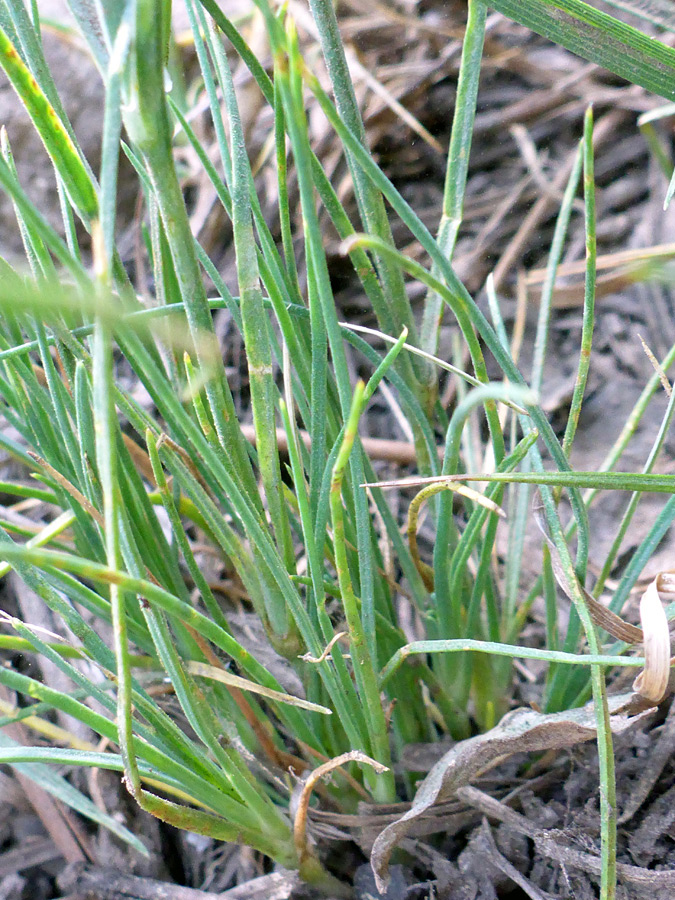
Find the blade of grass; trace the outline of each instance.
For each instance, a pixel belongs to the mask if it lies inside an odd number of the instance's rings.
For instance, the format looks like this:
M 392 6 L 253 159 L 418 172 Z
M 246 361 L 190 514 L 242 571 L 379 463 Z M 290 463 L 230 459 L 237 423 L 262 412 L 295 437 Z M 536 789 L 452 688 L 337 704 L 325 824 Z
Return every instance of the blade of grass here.
M 221 85 L 228 114 L 231 141 L 233 230 L 244 337 L 250 381 L 251 400 L 260 470 L 273 528 L 280 553 L 289 571 L 294 571 L 295 561 L 287 512 L 282 496 L 281 475 L 276 437 L 276 427 L 274 406 L 276 393 L 272 365 L 272 356 L 267 330 L 267 318 L 262 301 L 249 197 L 250 168 L 242 123 L 229 69 L 224 64 L 220 69 Z
M 100 810 L 95 804 L 63 778 L 46 766 L 40 764 L 15 762 L 12 766 L 54 797 L 87 819 L 100 825 L 110 831 L 140 854 L 147 857 L 148 851 L 144 844 L 133 834 L 111 816 Z M 17 756 L 27 750 L 0 730 L 0 759 L 5 751 L 16 751 Z
M 32 74 L 17 52 L 7 34 L 0 27 L 0 63 L 31 118 L 57 171 L 62 179 L 70 199 L 86 224 L 98 215 L 98 203 L 97 192 L 77 147 L 51 104 L 38 85 Z
M 586 111 L 584 120 L 583 157 L 586 261 L 585 284 L 580 357 L 570 410 L 562 445 L 564 454 L 569 455 L 578 424 L 589 370 L 594 323 L 596 265 L 597 248 L 596 243 L 595 185 L 593 149 L 593 118 L 592 107 Z
M 339 30 L 335 11 L 331 0 L 310 0 L 310 8 L 317 27 L 326 64 L 335 95 L 337 107 L 340 115 L 361 145 L 365 148 L 365 131 L 358 107 Z M 384 330 L 390 333 L 399 333 L 405 326 L 411 336 L 411 343 L 417 344 L 415 324 L 400 270 L 391 260 L 377 255 L 376 264 L 389 308 L 390 321 L 380 323 Z M 393 239 L 382 196 L 370 180 L 365 177 L 360 166 L 348 148 L 345 148 L 348 162 L 354 183 L 356 196 L 362 218 L 368 231 L 379 236 L 384 242 L 393 246 Z
M 365 386 L 361 381 L 356 387 L 351 411 L 345 425 L 344 434 L 332 472 L 330 492 L 330 506 L 334 537 L 336 567 L 342 602 L 350 637 L 351 652 L 355 662 L 354 671 L 360 694 L 363 699 L 368 722 L 371 747 L 368 748 L 383 766 L 390 763 L 390 751 L 384 712 L 382 707 L 371 653 L 366 645 L 366 635 L 361 620 L 349 570 L 345 544 L 344 520 L 342 502 L 342 480 L 357 433 L 358 421 L 364 407 Z M 375 797 L 389 803 L 395 794 L 392 772 L 388 771 L 378 778 L 366 772 L 365 776 Z
M 591 684 L 595 708 L 600 784 L 601 854 L 601 900 L 614 900 L 616 893 L 616 786 L 613 745 L 604 671 L 603 666 L 592 664 L 591 669 Z M 577 578 L 576 573 L 550 491 L 542 490 L 541 494 L 547 523 L 552 539 L 557 549 L 566 579 L 571 588 L 575 608 L 583 626 L 590 653 L 595 656 L 600 656 L 598 637 Z
M 497 473 L 486 474 L 468 473 L 446 476 L 451 481 L 525 483 L 567 488 L 590 488 L 594 490 L 613 490 L 664 493 L 670 494 L 675 493 L 675 476 L 666 474 L 592 471 L 585 472 L 579 471 L 534 471 L 532 472 Z
M 562 46 L 585 59 L 595 63 L 626 79 L 670 100 L 675 99 L 675 51 L 652 37 L 581 0 L 490 0 L 490 6 L 522 25 Z
M 164 60 L 162 29 L 157 27 L 155 5 L 148 0 L 137 3 L 133 52 L 129 64 L 135 67 L 135 82 L 132 88 L 134 107 L 130 107 L 125 120 L 126 126 L 145 158 L 164 223 L 182 295 L 186 300 L 186 314 L 197 348 L 197 357 L 200 367 L 210 371 L 208 358 L 203 354 L 204 340 L 196 335 L 213 335 L 213 326 L 206 301 L 206 296 L 194 252 L 191 230 L 172 156 L 171 135 L 163 82 Z M 207 382 L 206 391 L 219 442 L 226 456 L 230 460 L 251 503 L 262 513 L 259 496 L 229 387 L 221 367 L 216 376 Z
M 380 689 L 384 686 L 397 670 L 410 656 L 427 654 L 465 652 L 475 652 L 521 659 L 532 659 L 569 665 L 581 666 L 600 665 L 608 668 L 617 666 L 639 668 L 644 666 L 644 657 L 615 656 L 596 654 L 578 654 L 503 644 L 496 642 L 467 639 L 457 640 L 429 640 L 412 642 L 399 649 L 382 670 L 379 676 Z
M 437 242 L 444 255 L 451 261 L 463 215 L 463 208 L 471 147 L 487 15 L 487 7 L 483 0 L 469 0 L 467 21 L 457 84 L 453 122 L 448 153 L 441 218 L 438 230 Z M 420 335 L 420 348 L 430 354 L 436 354 L 440 325 L 445 307 L 442 298 L 430 289 L 425 298 Z M 434 367 L 427 367 L 426 378 L 427 390 L 433 390 L 437 377 Z M 432 267 L 432 275 L 439 277 L 437 268 Z

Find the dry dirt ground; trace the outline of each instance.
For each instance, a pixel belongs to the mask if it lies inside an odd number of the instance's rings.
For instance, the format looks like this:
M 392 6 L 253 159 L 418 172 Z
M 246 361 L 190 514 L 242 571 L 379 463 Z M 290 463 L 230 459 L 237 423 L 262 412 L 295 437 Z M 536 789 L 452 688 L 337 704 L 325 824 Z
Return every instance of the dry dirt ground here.
M 455 257 L 457 270 L 475 296 L 482 298 L 486 276 L 493 271 L 510 328 L 521 311 L 525 328 L 521 359 L 527 372 L 541 267 L 545 266 L 555 216 L 589 102 L 595 107 L 598 223 L 598 252 L 604 257 L 591 374 L 572 462 L 579 469 L 597 469 L 652 371 L 638 336 L 661 358 L 675 340 L 671 290 L 659 283 L 631 284 L 617 254 L 669 244 L 675 208 L 662 212 L 667 180 L 639 130 L 636 119 L 663 102 L 562 51 L 494 13 L 490 17 L 463 226 Z M 531 760 L 514 756 L 473 783 L 480 793 L 464 793 L 443 811 L 433 839 L 411 835 L 392 879 L 389 898 L 468 900 L 500 898 L 592 898 L 597 896 L 597 762 L 592 743 Z M 306 895 L 291 876 L 271 871 L 250 851 L 174 831 L 136 813 L 114 775 L 75 775 L 73 780 L 140 831 L 152 852 L 147 860 L 132 856 L 105 833 L 86 830 L 61 808 L 46 809 L 44 799 L 20 774 L 0 772 L 0 900 L 67 898 L 202 900 L 214 898 L 276 900 Z M 342 0 L 339 13 L 374 156 L 433 231 L 439 217 L 465 10 L 464 3 L 439 0 Z M 620 898 L 671 900 L 675 892 L 675 799 L 675 709 L 667 702 L 616 740 L 619 799 Z M 581 282 L 572 265 L 557 289 L 544 393 L 553 420 L 563 424 L 577 363 L 581 325 Z M 84 54 L 48 29 L 44 41 L 68 110 L 86 153 L 96 167 L 102 92 Z M 7 85 L 0 79 L 0 118 L 7 129 L 27 191 L 58 217 L 52 178 L 26 119 Z M 342 838 L 325 842 L 335 872 L 354 879 L 355 898 L 377 897 L 364 853 L 387 818 L 382 811 L 364 809 L 361 821 L 340 824 Z M 187 177 L 194 227 L 227 278 L 233 270 L 227 228 L 215 211 L 213 194 L 196 171 Z M 337 252 L 337 241 L 326 226 L 336 296 L 346 320 L 373 325 L 371 312 Z M 605 495 L 592 509 L 592 569 L 600 569 L 626 497 Z M 663 413 L 664 397 L 656 397 L 621 463 L 624 469 L 641 469 Z M 311 121 L 316 149 L 345 199 L 351 194 L 344 163 L 318 116 Z M 264 145 L 272 121 L 252 92 L 243 109 L 253 158 Z M 659 497 L 644 500 L 619 557 L 624 565 L 664 503 Z M 389 408 L 384 405 L 371 410 L 365 428 L 372 436 L 408 440 Z M 130 267 L 136 265 L 138 209 L 131 185 L 122 246 Z M 9 203 L 0 200 L 0 252 L 11 257 L 19 251 Z M 245 367 L 231 329 L 220 321 L 234 388 Z M 583 215 L 574 212 L 564 263 L 583 259 Z M 15 581 L 5 582 L 0 597 L 6 608 L 26 612 L 32 601 Z M 650 564 L 651 571 L 674 567 L 675 547 L 667 536 Z M 536 574 L 541 538 L 533 531 L 524 581 Z M 431 765 L 439 748 L 414 748 L 420 773 Z M 260 186 L 273 217 L 273 185 L 263 167 Z M 450 321 L 443 328 L 440 355 L 451 354 L 454 327 Z M 417 253 L 403 227 L 394 222 L 395 237 L 402 250 Z M 264 60 L 267 50 L 254 19 L 248 36 Z M 673 144 L 672 118 L 656 126 L 665 148 Z M 61 2 L 39 0 L 45 16 L 62 16 Z M 409 474 L 401 464 L 382 464 L 383 478 Z M 289 0 L 303 31 L 306 12 L 304 0 Z M 658 469 L 667 472 L 672 464 L 672 438 Z M 240 92 L 251 91 L 243 70 L 236 71 Z M 392 100 L 402 105 L 414 121 L 403 121 Z M 555 836 L 558 856 L 541 835 Z M 238 397 L 245 413 L 245 385 L 242 379 Z M 410 285 L 412 299 L 422 299 L 418 287 Z

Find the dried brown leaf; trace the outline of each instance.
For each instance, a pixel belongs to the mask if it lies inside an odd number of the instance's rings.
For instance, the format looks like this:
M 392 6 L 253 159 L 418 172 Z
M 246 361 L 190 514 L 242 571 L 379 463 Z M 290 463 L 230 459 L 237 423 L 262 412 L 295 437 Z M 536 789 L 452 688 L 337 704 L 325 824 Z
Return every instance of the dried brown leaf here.
M 427 813 L 434 804 L 449 800 L 481 771 L 489 767 L 501 757 L 518 752 L 531 752 L 567 748 L 594 738 L 596 734 L 594 705 L 590 704 L 582 708 L 555 714 L 543 714 L 530 709 L 517 709 L 506 715 L 498 726 L 485 734 L 458 743 L 439 760 L 419 786 L 411 808 L 381 832 L 374 844 L 371 856 L 371 863 L 381 891 L 386 885 L 389 858 L 393 850 L 407 834 L 415 820 Z M 617 733 L 624 731 L 636 718 L 629 715 L 634 694 L 612 696 L 609 700 L 612 732 Z
M 635 680 L 633 686 L 635 691 L 654 704 L 660 703 L 667 693 L 670 671 L 670 639 L 668 622 L 657 586 L 658 578 L 655 578 L 642 596 L 640 604 L 640 616 L 644 638 L 644 647 L 645 667 Z

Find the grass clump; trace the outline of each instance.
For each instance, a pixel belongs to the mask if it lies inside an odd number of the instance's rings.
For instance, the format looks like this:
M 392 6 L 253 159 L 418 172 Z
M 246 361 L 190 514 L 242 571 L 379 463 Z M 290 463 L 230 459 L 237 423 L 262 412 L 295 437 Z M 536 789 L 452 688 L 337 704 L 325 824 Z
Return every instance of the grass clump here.
M 626 643 L 605 652 L 584 586 L 589 542 L 585 489 L 673 490 L 673 477 L 650 474 L 660 442 L 644 474 L 611 473 L 632 432 L 621 435 L 602 473 L 572 472 L 568 460 L 583 398 L 592 340 L 595 269 L 594 178 L 590 111 L 558 220 L 540 312 L 534 368 L 527 382 L 516 365 L 493 290 L 488 320 L 453 272 L 452 254 L 460 225 L 486 21 L 485 4 L 471 0 L 438 236 L 434 238 L 369 155 L 331 2 L 312 0 L 311 9 L 324 51 L 333 99 L 305 63 L 291 17 L 258 0 L 274 62 L 268 73 L 214 0 L 187 1 L 202 89 L 215 135 L 216 160 L 197 133 L 177 75 L 168 4 L 74 4 L 74 12 L 106 86 L 101 172 L 91 172 L 65 116 L 40 47 L 38 11 L 4 0 L 0 17 L 1 60 L 52 160 L 62 199 L 65 241 L 24 193 L 15 172 L 8 135 L 3 136 L 0 183 L 12 198 L 27 257 L 23 268 L 0 262 L 0 393 L 3 415 L 22 437 L 0 443 L 34 478 L 2 485 L 3 492 L 47 505 L 44 527 L 22 544 L 2 522 L 0 555 L 64 622 L 69 640 L 56 643 L 30 624 L 12 618 L 1 647 L 41 654 L 69 677 L 72 693 L 41 683 L 12 665 L 0 668 L 0 683 L 36 703 L 30 727 L 46 728 L 53 709 L 74 716 L 111 745 L 105 753 L 73 741 L 70 747 L 0 747 L 0 762 L 64 763 L 118 770 L 139 806 L 166 822 L 213 837 L 245 843 L 333 892 L 343 889 L 325 869 L 305 830 L 309 792 L 293 818 L 289 772 L 334 771 L 324 793 L 339 810 L 349 813 L 363 797 L 388 804 L 412 796 L 411 778 L 394 779 L 393 767 L 404 745 L 449 734 L 458 739 L 494 726 L 511 704 L 513 656 L 551 661 L 543 699 L 547 711 L 564 710 L 594 696 L 602 783 L 604 897 L 613 896 L 615 822 L 613 760 L 605 686 L 606 667 L 636 661 L 619 655 Z M 579 370 L 568 424 L 561 442 L 538 402 L 552 293 L 572 205 L 582 178 L 586 221 L 586 298 Z M 394 391 L 413 435 L 419 473 L 404 537 L 359 436 L 359 419 L 383 381 Z M 231 224 L 238 285 L 234 295 L 193 234 L 174 155 L 176 143 L 193 148 Z M 279 241 L 263 212 L 248 154 L 228 52 L 235 48 L 273 112 Z M 331 219 L 388 343 L 383 353 L 338 319 L 317 206 Z M 132 165 L 147 211 L 143 234 L 154 290 L 148 304 L 125 267 L 117 245 L 119 155 Z M 306 117 L 310 95 L 324 114 L 349 163 L 360 221 L 358 234 L 311 145 Z M 214 330 L 213 310 L 228 309 L 245 350 L 254 443 L 244 433 Z M 230 608 L 201 565 L 206 543 L 283 664 L 266 665 L 229 619 Z M 472 361 L 470 374 L 453 367 L 459 398 L 449 419 L 438 401 L 438 333 L 446 307 L 456 319 Z M 533 485 L 538 483 L 547 535 L 541 580 L 523 597 L 520 569 Z M 649 554 L 675 515 L 672 497 L 613 595 L 617 615 Z M 520 637 L 534 599 L 543 593 L 547 610 L 546 647 L 521 647 Z M 403 255 L 393 245 L 387 207 L 398 215 L 427 254 L 428 268 Z M 558 635 L 554 573 L 574 604 L 566 635 Z M 425 560 L 416 540 L 422 508 L 435 523 L 434 557 Z M 405 277 L 419 280 L 427 291 L 419 329 L 406 293 Z M 60 780 L 61 797 L 85 815 L 98 815 L 88 800 Z M 368 378 L 353 384 L 345 344 L 360 352 Z M 497 529 L 507 508 L 508 559 L 496 564 Z M 566 536 L 556 509 L 564 487 L 574 516 Z M 403 605 L 414 617 L 418 640 L 411 644 L 400 615 Z M 151 687 L 168 682 L 176 702 L 167 708 Z M 483 493 L 460 484 L 471 471 L 488 485 Z M 659 383 L 655 376 L 636 409 L 632 428 Z M 281 683 L 289 670 L 305 696 L 296 696 Z M 468 424 L 484 417 L 486 441 Z M 137 400 L 139 383 L 151 398 L 151 409 Z M 137 840 L 103 816 L 103 822 L 137 845 Z M 302 227 L 293 228 L 295 188 Z M 490 382 L 487 357 L 502 373 Z M 567 545 L 576 531 L 576 555 Z

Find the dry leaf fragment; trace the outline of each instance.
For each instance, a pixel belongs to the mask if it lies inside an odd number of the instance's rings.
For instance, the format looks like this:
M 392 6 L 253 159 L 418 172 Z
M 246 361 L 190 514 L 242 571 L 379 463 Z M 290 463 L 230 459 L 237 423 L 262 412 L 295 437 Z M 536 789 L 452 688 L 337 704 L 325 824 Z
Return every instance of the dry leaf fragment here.
M 439 760 L 420 785 L 409 810 L 385 828 L 376 839 L 371 854 L 371 863 L 380 890 L 385 891 L 390 854 L 406 835 L 414 821 L 425 814 L 431 807 L 454 797 L 459 789 L 470 783 L 477 773 L 495 763 L 498 758 L 517 752 L 531 752 L 564 748 L 593 739 L 596 735 L 594 704 L 589 704 L 582 708 L 554 714 L 543 714 L 530 709 L 518 709 L 508 713 L 496 727 L 487 733 L 458 743 Z M 640 717 L 630 716 L 633 693 L 609 697 L 612 733 L 621 733 Z
M 196 661 L 189 661 L 186 666 L 191 675 L 211 679 L 242 690 L 251 692 L 275 701 L 298 707 L 303 709 L 328 715 L 332 714 L 332 710 L 328 708 L 293 695 L 272 689 L 236 675 L 226 670 Z
M 294 792 L 291 804 L 291 811 L 294 811 L 294 840 L 301 870 L 305 861 L 312 855 L 313 851 L 309 843 L 307 831 L 307 820 L 311 795 L 318 781 L 336 769 L 352 761 L 369 765 L 379 774 L 388 771 L 387 767 L 358 750 L 354 750 L 329 760 L 308 773 L 299 784 L 299 792 Z
M 644 650 L 645 664 L 644 669 L 636 678 L 633 685 L 634 690 L 646 699 L 657 705 L 663 700 L 667 691 L 670 672 L 670 639 L 668 622 L 658 589 L 658 576 L 651 583 L 642 596 L 640 603 L 640 616 L 644 639 Z
M 543 506 L 537 493 L 532 507 L 534 519 L 544 538 L 549 548 L 554 576 L 558 584 L 571 602 L 575 604 L 578 591 L 583 596 L 591 618 L 594 623 L 605 630 L 614 637 L 629 644 L 640 643 L 644 640 L 642 630 L 628 623 L 593 597 L 580 582 L 576 579 L 576 593 L 569 581 L 557 548 L 550 536 L 546 522 L 542 514 Z

